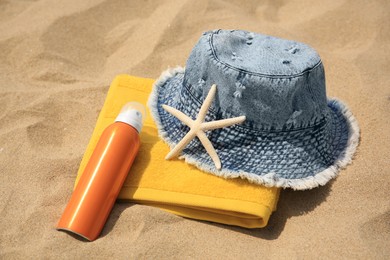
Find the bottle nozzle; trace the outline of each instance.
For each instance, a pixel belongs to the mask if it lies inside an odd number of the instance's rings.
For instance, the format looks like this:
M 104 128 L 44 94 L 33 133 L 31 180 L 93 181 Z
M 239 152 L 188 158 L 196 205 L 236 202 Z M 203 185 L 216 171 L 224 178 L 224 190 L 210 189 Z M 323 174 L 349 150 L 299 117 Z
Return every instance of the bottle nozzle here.
M 141 103 L 135 102 L 127 102 L 122 108 L 120 112 L 115 120 L 117 122 L 123 122 L 128 124 L 132 126 L 140 133 L 142 128 L 144 119 L 146 115 L 146 111 L 145 107 Z

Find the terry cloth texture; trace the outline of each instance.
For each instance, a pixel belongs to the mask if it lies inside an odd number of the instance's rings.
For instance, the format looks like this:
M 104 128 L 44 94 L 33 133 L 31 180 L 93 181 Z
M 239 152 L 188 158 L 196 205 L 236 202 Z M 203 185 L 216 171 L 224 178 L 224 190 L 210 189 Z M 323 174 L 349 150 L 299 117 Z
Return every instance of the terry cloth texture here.
M 172 213 L 185 217 L 250 228 L 265 227 L 272 212 L 276 207 L 280 190 L 276 188 L 269 188 L 253 184 L 241 179 L 225 179 L 203 172 L 195 167 L 180 160 L 165 161 L 164 157 L 169 152 L 169 148 L 158 136 L 157 128 L 149 114 L 145 120 L 140 136 L 141 140 L 141 147 L 122 189 L 119 195 L 119 199 L 155 206 Z M 151 91 L 154 80 L 134 77 L 126 75 L 119 75 L 113 81 L 108 92 L 106 100 L 98 118 L 97 123 L 79 168 L 76 184 L 84 169 L 102 132 L 109 124 L 113 123 L 122 106 L 129 101 L 137 101 L 145 105 Z
M 195 118 L 212 84 L 217 84 L 216 98 L 207 113 L 206 122 L 245 115 L 246 119 L 242 124 L 211 131 L 207 133 L 221 161 L 222 169 L 218 170 L 198 139 L 194 139 L 182 152 L 181 158 L 203 170 L 219 176 L 230 178 L 241 177 L 258 184 L 302 190 L 324 185 L 338 174 L 340 169 L 350 163 L 357 146 L 359 138 L 359 128 L 352 114 L 343 103 L 335 99 L 326 99 L 325 76 L 322 62 L 316 51 L 306 44 L 250 32 L 234 30 L 217 30 L 204 33 L 194 48 L 187 62 L 186 69 L 178 68 L 164 72 L 157 81 L 148 104 L 159 129 L 160 136 L 173 148 L 188 132 L 189 128 L 162 108 L 164 104 L 179 110 L 190 117 Z

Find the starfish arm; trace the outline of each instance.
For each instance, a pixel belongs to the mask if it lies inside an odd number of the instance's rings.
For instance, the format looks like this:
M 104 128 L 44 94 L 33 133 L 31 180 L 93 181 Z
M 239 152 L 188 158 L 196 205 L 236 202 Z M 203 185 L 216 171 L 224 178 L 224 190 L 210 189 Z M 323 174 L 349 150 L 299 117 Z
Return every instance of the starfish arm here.
M 212 102 L 216 92 L 216 86 L 217 85 L 213 84 L 210 89 L 210 90 L 205 99 L 201 107 L 196 120 L 200 122 L 203 122 L 206 115 L 207 111 L 209 108 Z
M 167 160 L 168 160 L 178 155 L 191 141 L 196 135 L 196 132 L 192 131 L 189 131 L 177 145 L 169 152 L 165 158 Z
M 167 105 L 162 105 L 163 108 L 168 112 L 177 118 L 185 124 L 190 127 L 191 127 L 193 120 L 182 112 L 174 108 Z
M 202 144 L 210 156 L 214 163 L 216 168 L 219 170 L 221 169 L 221 163 L 219 158 L 212 144 L 203 131 L 198 131 L 197 134 L 196 134 Z
M 246 118 L 245 116 L 241 116 L 239 117 L 238 117 L 213 121 L 202 123 L 201 128 L 203 130 L 211 130 L 225 127 L 230 126 L 236 124 L 242 123 Z

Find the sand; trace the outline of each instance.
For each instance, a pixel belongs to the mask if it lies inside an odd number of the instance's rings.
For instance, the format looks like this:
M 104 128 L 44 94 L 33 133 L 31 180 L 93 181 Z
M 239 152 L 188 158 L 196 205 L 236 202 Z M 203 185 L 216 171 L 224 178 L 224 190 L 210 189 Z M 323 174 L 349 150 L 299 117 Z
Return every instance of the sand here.
M 330 258 L 377 259 L 390 257 L 390 14 L 390 3 L 386 1 L 274 1 L 177 1 L 85 1 L 67 0 L 3 1 L 0 6 L 0 258 L 119 258 L 123 259 L 146 258 L 204 258 L 208 259 L 227 258 Z M 347 103 L 356 117 L 361 128 L 361 142 L 354 161 L 336 180 L 321 188 L 300 192 L 289 190 L 282 191 L 277 211 L 272 215 L 268 228 L 252 230 L 181 218 L 155 208 L 128 203 L 117 203 L 99 239 L 91 243 L 81 241 L 63 232 L 56 231 L 55 227 L 71 194 L 78 167 L 90 137 L 110 83 L 115 75 L 122 73 L 143 77 L 155 78 L 169 66 L 184 65 L 189 53 L 203 31 L 217 28 L 243 29 L 306 42 L 319 51 L 325 65 L 328 96 L 339 98 Z

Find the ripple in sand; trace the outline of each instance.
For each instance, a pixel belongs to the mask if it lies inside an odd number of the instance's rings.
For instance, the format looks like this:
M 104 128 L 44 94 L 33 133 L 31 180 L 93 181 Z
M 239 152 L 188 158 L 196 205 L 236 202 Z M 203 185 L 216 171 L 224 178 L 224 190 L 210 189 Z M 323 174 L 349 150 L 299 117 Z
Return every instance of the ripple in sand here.
M 370 249 L 376 252 L 378 256 L 380 255 L 385 256 L 385 255 L 389 256 L 390 252 L 390 210 L 379 215 L 364 223 L 360 228 L 361 236 L 367 244 Z

